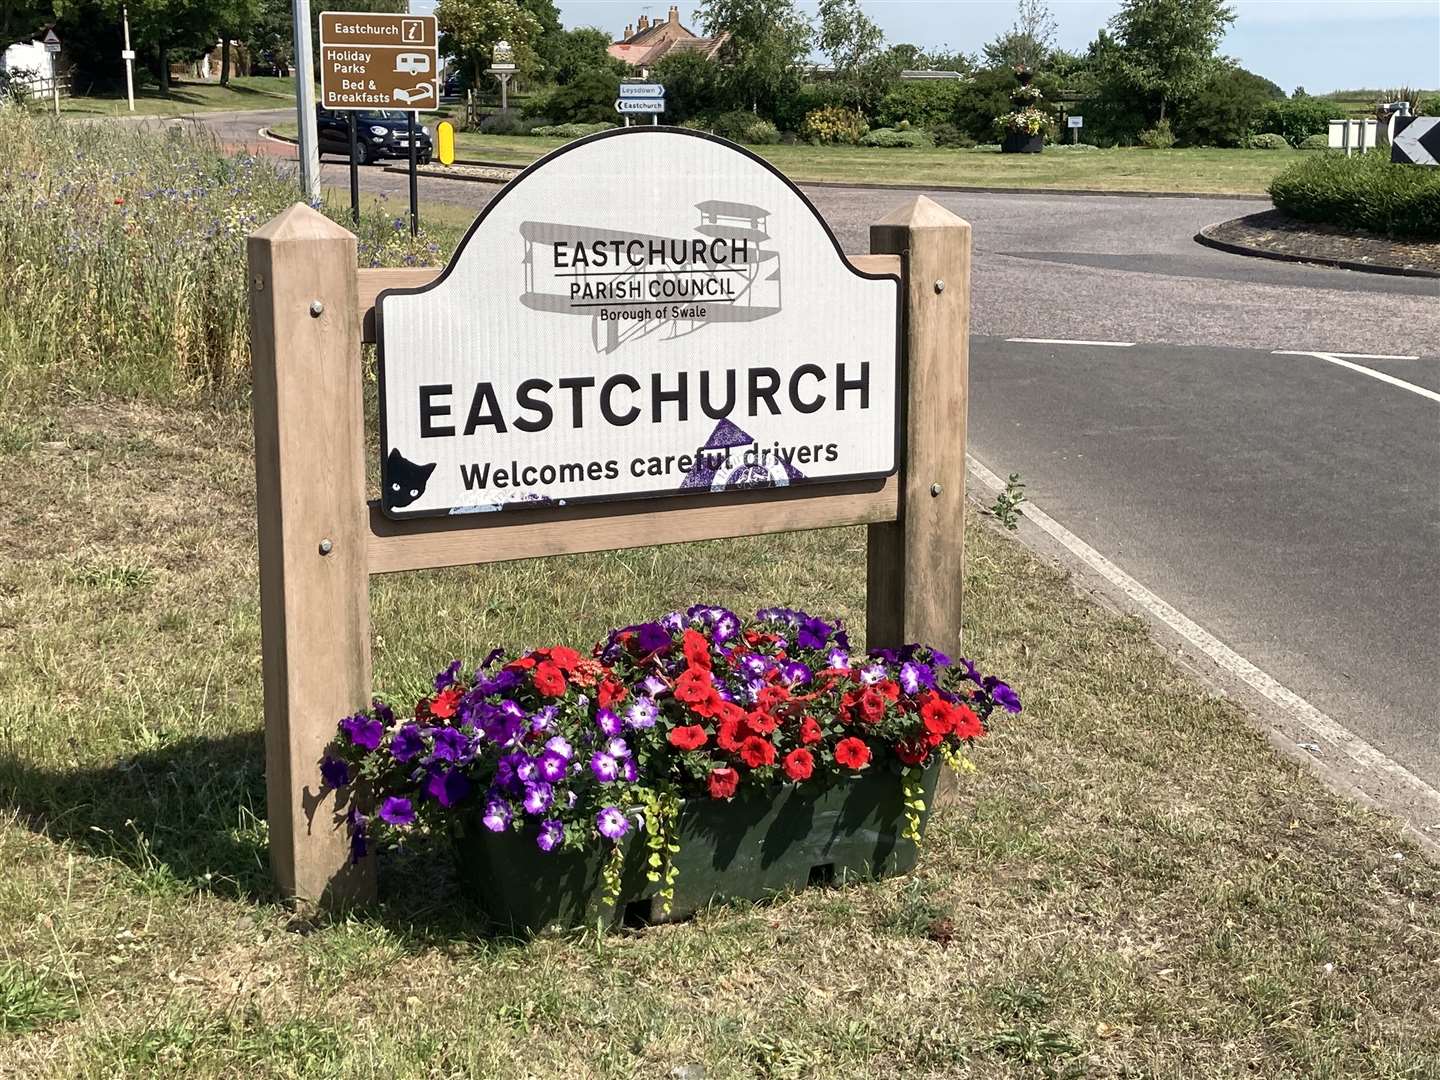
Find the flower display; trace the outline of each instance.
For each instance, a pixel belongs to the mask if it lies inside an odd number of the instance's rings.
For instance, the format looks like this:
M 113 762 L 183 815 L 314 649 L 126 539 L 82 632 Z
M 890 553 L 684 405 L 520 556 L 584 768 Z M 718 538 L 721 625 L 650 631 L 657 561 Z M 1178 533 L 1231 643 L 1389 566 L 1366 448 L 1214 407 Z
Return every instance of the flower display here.
M 856 653 L 841 622 L 786 608 L 766 608 L 747 622 L 722 607 L 701 605 L 612 631 L 585 657 L 563 645 L 533 650 L 508 659 L 497 650 L 471 673 L 455 662 L 434 678 L 434 690 L 401 715 L 383 701 L 340 721 L 333 746 L 319 767 L 327 788 L 361 784 L 378 809 L 373 818 L 351 814 L 352 840 L 409 830 L 447 824 L 463 815 L 493 832 L 519 831 L 545 852 L 619 843 L 637 829 L 652 850 L 652 880 L 660 880 L 676 813 L 684 800 L 730 800 L 748 790 L 776 793 L 783 785 L 836 785 L 875 768 L 890 768 L 906 778 L 907 808 L 915 809 L 913 778 L 939 757 L 959 766 L 965 746 L 986 733 L 994 711 L 1019 712 L 1020 699 L 1007 683 L 921 644 Z M 905 834 L 918 838 L 918 813 Z

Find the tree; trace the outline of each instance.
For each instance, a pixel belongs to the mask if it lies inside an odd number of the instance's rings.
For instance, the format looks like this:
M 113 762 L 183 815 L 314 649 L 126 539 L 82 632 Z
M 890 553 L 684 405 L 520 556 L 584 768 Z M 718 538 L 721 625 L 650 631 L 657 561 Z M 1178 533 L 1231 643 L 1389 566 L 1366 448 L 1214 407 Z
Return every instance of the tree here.
M 554 0 L 516 0 L 519 6 L 535 18 L 539 28 L 530 43 L 539 60 L 539 69 L 548 77 L 552 77 L 558 62 L 560 50 L 564 47 L 562 39 L 564 33 L 559 12 Z
M 607 53 L 612 38 L 606 32 L 592 27 L 585 27 L 561 32 L 554 39 L 544 73 L 558 85 L 566 85 L 586 71 L 599 70 L 616 74 L 625 74 L 627 66 Z
M 26 0 L 0 0 L 0 40 L 0 50 L 11 43 L 21 39 L 28 35 L 36 36 L 51 18 L 51 4 Z
M 862 107 L 872 96 L 878 97 L 884 85 L 897 76 L 900 69 L 887 62 L 890 58 L 884 47 L 884 32 L 864 14 L 858 0 L 820 0 L 818 44 L 821 50 L 829 56 L 836 78 L 846 89 L 847 96 L 856 107 Z
M 1021 66 L 1033 69 L 1041 67 L 1048 59 L 1054 46 L 1057 32 L 1057 23 L 1045 0 L 1019 0 L 1016 21 L 1012 28 L 983 47 L 982 54 L 988 66 L 1013 68 Z
M 1175 133 L 1182 142 L 1193 145 L 1240 146 L 1263 114 L 1268 103 L 1283 98 L 1283 91 L 1274 83 L 1242 68 L 1232 62 L 1218 67 L 1194 95 L 1175 105 Z
M 799 86 L 798 64 L 807 55 L 813 36 L 810 24 L 791 0 L 699 0 L 694 13 L 708 35 L 730 34 L 720 51 L 719 85 L 728 107 L 748 107 L 771 117 L 779 101 Z
M 696 116 L 720 112 L 722 108 L 717 65 L 696 51 L 673 51 L 659 59 L 651 72 L 652 79 L 666 87 L 666 123 L 682 123 Z
M 540 61 L 533 44 L 540 34 L 540 20 L 514 0 L 440 0 L 435 9 L 441 38 L 441 51 L 470 72 L 472 86 L 481 86 L 483 71 L 491 64 L 495 44 L 503 39 L 513 47 L 515 64 L 521 73 L 532 73 L 539 69 Z
M 1215 51 L 1236 15 L 1224 0 L 1122 0 L 1121 7 L 1108 23 L 1120 46 L 1117 59 L 1122 73 L 1132 85 L 1159 101 L 1159 121 L 1165 121 L 1168 103 L 1195 93 L 1220 64 Z

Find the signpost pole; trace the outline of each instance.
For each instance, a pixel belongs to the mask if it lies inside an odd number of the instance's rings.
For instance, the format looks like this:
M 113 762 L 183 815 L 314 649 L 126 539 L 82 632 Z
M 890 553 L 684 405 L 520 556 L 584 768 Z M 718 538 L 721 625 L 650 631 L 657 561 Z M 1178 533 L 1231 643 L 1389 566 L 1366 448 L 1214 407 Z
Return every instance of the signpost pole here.
M 407 114 L 408 123 L 409 165 L 410 232 L 412 236 L 417 236 L 419 227 L 418 210 L 418 172 L 417 141 L 418 129 L 416 121 L 417 113 L 412 111 Z
M 899 254 L 906 258 L 904 313 L 907 384 L 902 387 L 902 443 L 904 447 L 898 520 L 867 527 L 867 645 L 892 648 L 907 642 L 925 641 L 946 652 L 958 654 L 961 641 L 963 538 L 965 501 L 971 234 L 970 224 L 922 195 L 871 226 L 871 252 Z
M 250 236 L 247 250 L 252 352 L 268 829 L 271 865 L 281 894 L 337 907 L 374 897 L 374 857 L 352 864 L 345 820 L 349 807 L 319 785 L 318 764 L 336 732 L 337 718 L 366 706 L 371 688 L 365 481 L 364 414 L 355 236 L 310 207 L 297 203 Z
M 314 92 L 314 68 L 309 0 L 292 0 L 292 25 L 295 59 L 296 102 L 298 129 L 299 170 L 304 198 L 313 205 L 318 203 L 321 197 L 319 160 Z
M 349 169 L 351 200 L 351 211 L 352 221 L 358 225 L 360 220 L 359 182 L 358 167 L 358 126 L 357 113 L 352 111 L 348 113 L 349 153 Z
M 122 5 L 122 16 L 124 40 L 124 50 L 123 55 L 126 73 L 127 96 L 129 111 L 133 113 L 135 109 L 133 81 L 133 71 L 134 53 L 131 45 L 128 15 L 128 6 Z

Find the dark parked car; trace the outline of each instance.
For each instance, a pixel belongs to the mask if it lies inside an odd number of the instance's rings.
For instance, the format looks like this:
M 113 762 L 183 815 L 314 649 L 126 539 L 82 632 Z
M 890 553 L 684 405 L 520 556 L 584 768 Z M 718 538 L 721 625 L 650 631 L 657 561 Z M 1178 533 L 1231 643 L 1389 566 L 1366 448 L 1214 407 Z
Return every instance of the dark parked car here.
M 385 158 L 409 159 L 408 113 L 400 110 L 371 110 L 355 114 L 357 126 L 357 162 L 363 165 Z M 350 158 L 349 112 L 328 110 L 317 107 L 318 148 L 321 155 L 330 154 Z M 433 146 L 430 130 L 427 126 L 417 126 L 416 150 L 418 163 L 427 164 L 432 160 Z

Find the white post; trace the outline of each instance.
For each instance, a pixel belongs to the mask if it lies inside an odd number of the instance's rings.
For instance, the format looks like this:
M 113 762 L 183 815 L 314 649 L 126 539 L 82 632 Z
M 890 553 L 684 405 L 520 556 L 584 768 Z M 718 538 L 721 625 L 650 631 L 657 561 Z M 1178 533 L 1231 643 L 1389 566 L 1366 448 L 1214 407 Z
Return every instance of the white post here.
M 124 35 L 124 49 L 123 56 L 125 65 L 128 103 L 129 111 L 133 113 L 135 109 L 133 82 L 133 59 L 134 55 L 131 44 L 128 17 L 128 7 L 122 4 L 122 16 Z
M 314 67 L 309 0 L 292 0 L 293 39 L 295 48 L 296 106 L 297 110 L 300 178 L 304 197 L 313 205 L 321 199 L 320 176 L 313 77 Z

